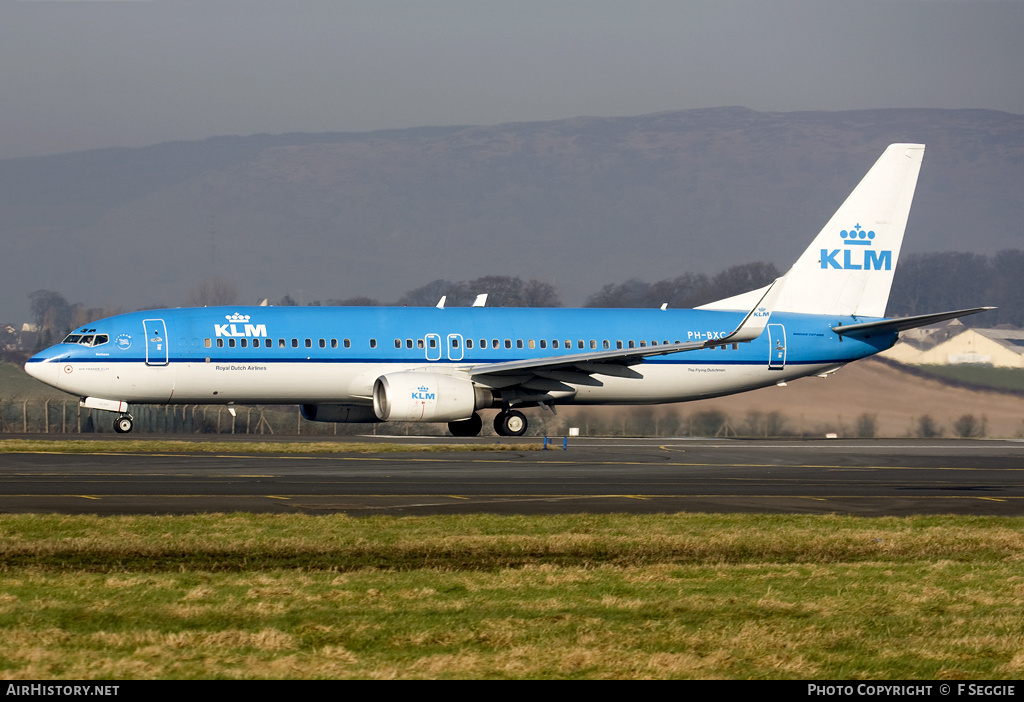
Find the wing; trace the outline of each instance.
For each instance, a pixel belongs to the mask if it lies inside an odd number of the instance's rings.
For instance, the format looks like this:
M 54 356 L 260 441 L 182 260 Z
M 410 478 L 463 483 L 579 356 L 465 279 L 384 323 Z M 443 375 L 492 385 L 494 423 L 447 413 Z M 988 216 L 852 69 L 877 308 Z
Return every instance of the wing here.
M 732 343 L 749 342 L 759 337 L 764 330 L 782 287 L 781 277 L 768 288 L 757 303 L 730 334 L 713 340 L 686 342 L 628 349 L 596 350 L 584 353 L 528 359 L 470 366 L 462 370 L 470 375 L 475 382 L 495 388 L 509 389 L 517 386 L 534 393 L 572 393 L 574 389 L 564 384 L 601 385 L 592 375 L 599 374 L 623 377 L 641 377 L 628 367 L 640 363 L 645 358 L 695 350 Z

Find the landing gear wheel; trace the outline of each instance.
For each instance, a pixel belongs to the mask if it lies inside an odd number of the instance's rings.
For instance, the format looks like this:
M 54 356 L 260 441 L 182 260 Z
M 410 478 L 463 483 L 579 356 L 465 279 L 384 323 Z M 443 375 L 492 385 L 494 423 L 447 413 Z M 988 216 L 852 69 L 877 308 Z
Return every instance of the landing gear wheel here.
M 527 417 L 517 410 L 500 411 L 495 417 L 494 422 L 494 428 L 497 434 L 501 436 L 522 436 L 526 431 L 528 427 Z
M 448 423 L 448 428 L 451 434 L 456 437 L 473 437 L 478 435 L 482 428 L 482 420 L 479 414 L 475 413 L 467 420 L 454 421 Z
M 120 433 L 131 433 L 133 426 L 133 418 L 129 415 L 121 415 L 115 419 L 113 426 L 115 432 Z

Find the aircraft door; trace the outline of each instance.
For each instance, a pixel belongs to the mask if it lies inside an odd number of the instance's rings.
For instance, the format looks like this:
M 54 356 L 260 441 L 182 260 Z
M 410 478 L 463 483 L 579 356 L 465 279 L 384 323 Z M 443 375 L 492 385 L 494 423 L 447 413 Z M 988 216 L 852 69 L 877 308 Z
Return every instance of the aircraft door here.
M 169 354 L 166 327 L 164 319 L 147 319 L 143 321 L 146 339 L 146 366 L 164 366 L 168 365 Z
M 463 346 L 464 342 L 462 335 L 458 334 L 448 334 L 448 347 L 447 351 L 449 360 L 456 361 L 462 360 L 464 356 Z
M 768 324 L 769 346 L 769 359 L 768 370 L 781 370 L 785 368 L 786 358 L 786 337 L 784 325 L 780 324 Z
M 429 361 L 436 361 L 440 359 L 441 353 L 440 336 L 435 333 L 430 333 L 425 336 L 426 345 L 426 359 Z

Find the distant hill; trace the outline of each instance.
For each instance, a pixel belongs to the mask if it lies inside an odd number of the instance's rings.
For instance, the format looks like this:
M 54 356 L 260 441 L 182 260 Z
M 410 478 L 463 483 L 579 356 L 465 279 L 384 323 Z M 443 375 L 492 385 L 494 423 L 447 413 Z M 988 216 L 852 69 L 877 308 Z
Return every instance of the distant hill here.
M 765 261 L 786 269 L 890 142 L 925 142 L 928 146 L 904 252 L 969 251 L 991 254 L 1006 248 L 1024 248 L 1024 116 L 989 111 L 913 109 L 838 112 L 762 113 L 742 108 L 720 108 L 617 118 L 586 118 L 480 127 L 443 127 L 354 134 L 298 134 L 231 137 L 0 161 L 0 321 L 27 319 L 27 293 L 44 287 L 91 306 L 180 305 L 197 282 L 216 276 L 235 282 L 245 303 L 289 294 L 300 302 L 366 296 L 388 301 L 436 279 L 467 280 L 496 273 L 553 283 L 567 304 L 578 305 L 606 284 L 636 278 L 653 282 L 690 271 L 714 273 L 734 263 Z

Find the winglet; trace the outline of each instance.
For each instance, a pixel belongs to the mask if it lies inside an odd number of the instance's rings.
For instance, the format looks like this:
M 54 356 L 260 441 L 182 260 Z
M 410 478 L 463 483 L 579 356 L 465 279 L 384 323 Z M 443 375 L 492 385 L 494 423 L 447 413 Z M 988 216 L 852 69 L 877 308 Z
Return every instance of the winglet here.
M 749 311 L 740 324 L 732 333 L 725 337 L 717 340 L 711 345 L 719 345 L 723 343 L 735 343 L 752 341 L 760 336 L 768 322 L 784 286 L 785 277 L 780 277 L 769 286 L 756 305 Z

